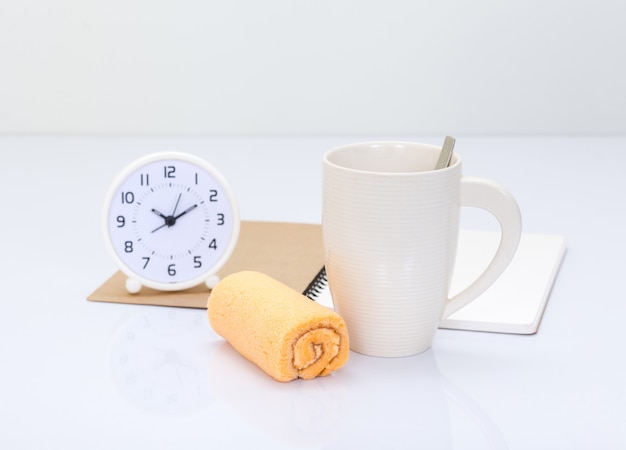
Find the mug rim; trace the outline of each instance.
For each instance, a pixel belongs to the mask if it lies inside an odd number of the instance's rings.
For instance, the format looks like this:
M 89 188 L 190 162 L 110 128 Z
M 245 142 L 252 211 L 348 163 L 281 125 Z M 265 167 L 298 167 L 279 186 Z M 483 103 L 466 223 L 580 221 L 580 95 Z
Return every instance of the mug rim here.
M 370 170 L 351 167 L 347 166 L 331 161 L 332 155 L 351 148 L 364 147 L 370 147 L 380 145 L 391 146 L 418 147 L 434 150 L 441 150 L 442 147 L 432 144 L 408 141 L 365 141 L 360 142 L 345 144 L 327 150 L 323 156 L 323 163 L 335 168 L 346 171 L 365 174 L 375 174 L 401 176 L 409 176 L 435 174 L 442 174 L 458 168 L 461 163 L 461 157 L 457 152 L 453 152 L 450 164 L 445 168 L 436 170 L 434 167 L 430 170 L 416 171 L 398 171 Z

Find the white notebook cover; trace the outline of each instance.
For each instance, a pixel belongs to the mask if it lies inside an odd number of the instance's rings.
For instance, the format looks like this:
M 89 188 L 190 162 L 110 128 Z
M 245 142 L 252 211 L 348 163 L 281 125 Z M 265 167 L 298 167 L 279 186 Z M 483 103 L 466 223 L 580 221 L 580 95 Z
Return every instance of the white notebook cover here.
M 530 234 L 522 234 L 517 252 L 507 269 L 491 287 L 471 303 L 441 322 L 439 328 L 521 334 L 532 334 L 537 332 L 548 299 L 566 250 L 565 237 L 558 235 Z M 468 285 L 486 268 L 499 244 L 500 232 L 461 230 L 460 234 L 454 274 L 450 294 L 454 295 Z M 328 288 L 316 300 L 332 309 L 332 301 Z

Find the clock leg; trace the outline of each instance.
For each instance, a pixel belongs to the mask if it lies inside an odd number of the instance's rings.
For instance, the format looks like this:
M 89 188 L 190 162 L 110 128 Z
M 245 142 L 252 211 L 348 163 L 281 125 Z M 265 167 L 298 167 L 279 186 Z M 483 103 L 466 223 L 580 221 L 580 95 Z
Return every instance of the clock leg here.
M 220 280 L 219 276 L 216 274 L 212 274 L 214 275 L 210 275 L 205 281 L 205 283 L 208 288 L 212 290 L 219 282 Z
M 138 293 L 141 289 L 142 285 L 141 284 L 138 280 L 131 278 L 127 278 L 125 285 L 126 288 L 129 293 L 134 294 Z

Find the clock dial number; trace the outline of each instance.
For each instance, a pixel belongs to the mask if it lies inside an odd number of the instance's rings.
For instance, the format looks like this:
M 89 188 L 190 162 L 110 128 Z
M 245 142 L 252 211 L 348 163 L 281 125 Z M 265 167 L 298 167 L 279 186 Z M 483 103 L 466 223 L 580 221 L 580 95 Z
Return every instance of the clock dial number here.
M 176 178 L 175 171 L 176 173 L 176 167 L 174 166 L 164 166 L 164 177 L 167 178 Z
M 125 218 L 124 216 L 120 215 L 116 218 L 117 223 L 117 227 L 120 228 L 124 227 L 126 223 Z
M 202 266 L 201 256 L 194 256 L 194 268 L 201 268 Z
M 122 204 L 130 204 L 134 203 L 135 197 L 134 198 L 134 193 L 130 191 L 126 192 L 122 192 L 121 194 L 121 198 Z
M 219 213 L 217 215 L 217 225 L 220 226 L 224 225 L 225 224 L 225 220 L 224 215 L 225 214 Z

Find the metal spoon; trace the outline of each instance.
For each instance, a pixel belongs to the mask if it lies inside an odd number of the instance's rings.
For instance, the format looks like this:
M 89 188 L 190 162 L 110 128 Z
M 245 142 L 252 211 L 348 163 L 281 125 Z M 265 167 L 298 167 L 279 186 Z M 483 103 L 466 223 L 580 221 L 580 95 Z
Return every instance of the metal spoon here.
M 438 161 L 436 165 L 435 170 L 442 169 L 449 166 L 451 159 L 455 143 L 455 139 L 450 136 L 446 136 L 444 141 L 440 155 Z

